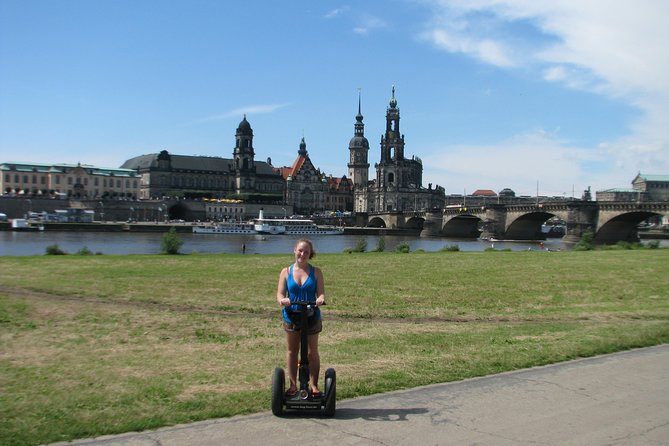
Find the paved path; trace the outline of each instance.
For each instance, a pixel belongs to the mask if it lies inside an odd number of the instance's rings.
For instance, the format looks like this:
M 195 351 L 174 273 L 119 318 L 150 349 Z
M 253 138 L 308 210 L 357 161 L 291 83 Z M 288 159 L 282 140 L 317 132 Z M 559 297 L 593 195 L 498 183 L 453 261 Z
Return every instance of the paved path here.
M 75 445 L 106 446 L 199 446 L 228 445 L 261 446 L 330 445 L 496 445 L 669 445 L 669 345 L 659 346 L 458 382 L 431 386 L 339 402 L 335 418 L 301 417 L 276 418 L 269 413 L 212 420 L 151 431 L 77 441 Z

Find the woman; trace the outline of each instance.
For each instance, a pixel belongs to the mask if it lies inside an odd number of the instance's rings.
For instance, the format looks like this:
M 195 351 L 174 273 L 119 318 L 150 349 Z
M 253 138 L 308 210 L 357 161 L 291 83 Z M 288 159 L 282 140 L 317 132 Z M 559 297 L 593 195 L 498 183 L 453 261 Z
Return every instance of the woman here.
M 283 306 L 283 321 L 287 342 L 287 367 L 290 385 L 286 395 L 293 396 L 297 393 L 297 371 L 298 355 L 300 348 L 300 330 L 298 316 L 290 313 L 299 311 L 299 306 L 292 303 L 300 301 L 308 301 L 316 304 L 314 315 L 308 320 L 308 354 L 311 392 L 315 396 L 319 396 L 318 380 L 320 365 L 320 359 L 318 349 L 318 336 L 322 329 L 321 313 L 318 307 L 325 304 L 324 284 L 322 271 L 308 262 L 315 254 L 311 241 L 304 239 L 299 239 L 294 247 L 295 262 L 288 267 L 282 269 L 279 277 L 276 297 L 279 304 Z

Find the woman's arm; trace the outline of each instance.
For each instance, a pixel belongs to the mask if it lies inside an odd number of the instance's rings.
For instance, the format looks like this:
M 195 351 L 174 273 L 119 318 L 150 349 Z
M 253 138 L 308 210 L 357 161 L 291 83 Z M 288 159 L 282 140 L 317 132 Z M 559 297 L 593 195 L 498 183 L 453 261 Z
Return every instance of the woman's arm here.
M 316 306 L 325 305 L 325 292 L 324 281 L 322 271 L 320 268 L 316 267 L 315 270 L 316 282 L 317 284 L 316 295 L 317 297 L 316 302 Z
M 286 286 L 287 282 L 288 268 L 283 268 L 279 276 L 276 295 L 277 302 L 282 306 L 286 306 L 290 305 L 290 300 L 287 296 L 287 290 Z

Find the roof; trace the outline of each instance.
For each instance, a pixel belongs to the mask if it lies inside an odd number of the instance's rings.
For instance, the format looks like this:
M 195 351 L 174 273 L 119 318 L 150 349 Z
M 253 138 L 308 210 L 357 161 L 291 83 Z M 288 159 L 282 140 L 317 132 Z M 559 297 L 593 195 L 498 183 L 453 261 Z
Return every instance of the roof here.
M 638 194 L 640 191 L 638 189 L 626 188 L 610 188 L 612 189 L 600 190 L 595 193 L 607 193 L 605 192 L 612 193 L 633 193 Z
M 225 173 L 234 171 L 234 167 L 233 160 L 228 158 L 206 156 L 180 155 L 169 154 L 170 161 L 172 170 Z M 127 169 L 140 170 L 158 167 L 158 158 L 159 154 L 148 154 L 139 156 L 129 159 L 121 166 Z M 266 162 L 260 161 L 255 161 L 256 173 L 263 175 L 276 175 L 276 170 Z
M 109 176 L 133 177 L 137 175 L 134 169 L 101 167 L 85 164 L 52 163 L 54 164 L 20 162 L 5 162 L 0 164 L 0 170 L 8 171 L 50 173 L 65 173 L 74 169 L 85 169 L 90 175 Z
M 295 177 L 301 169 L 306 161 L 306 157 L 299 155 L 296 159 L 291 167 L 286 167 L 282 168 L 282 174 L 285 180 L 290 176 Z
M 472 196 L 497 196 L 497 193 L 491 190 L 487 189 L 477 189 L 473 194 L 472 192 Z
M 634 182 L 638 180 L 636 179 L 641 179 L 642 181 L 649 182 L 669 182 L 669 175 L 651 175 L 643 174 L 639 173 L 632 182 Z

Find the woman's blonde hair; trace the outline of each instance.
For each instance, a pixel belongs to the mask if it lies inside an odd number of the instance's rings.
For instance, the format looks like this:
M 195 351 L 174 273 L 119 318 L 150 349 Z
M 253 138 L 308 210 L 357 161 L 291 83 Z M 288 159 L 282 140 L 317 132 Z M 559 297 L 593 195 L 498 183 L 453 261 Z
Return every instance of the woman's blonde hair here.
M 309 239 L 298 239 L 294 247 L 296 248 L 300 243 L 307 243 L 310 249 L 310 254 L 309 259 L 312 259 L 315 255 L 316 254 L 314 249 L 313 244 Z

